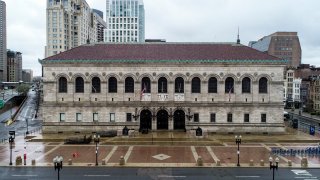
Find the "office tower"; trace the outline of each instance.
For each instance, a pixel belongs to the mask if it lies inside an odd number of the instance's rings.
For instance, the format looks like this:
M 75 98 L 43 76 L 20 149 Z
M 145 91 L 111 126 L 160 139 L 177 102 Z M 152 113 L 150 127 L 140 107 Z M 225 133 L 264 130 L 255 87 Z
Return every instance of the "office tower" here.
M 105 31 L 105 42 L 144 42 L 145 38 L 145 30 L 144 5 L 142 0 L 107 0 L 106 3 L 107 4 L 106 11 L 106 16 L 107 28 Z
M 7 53 L 6 28 L 6 5 L 4 1 L 0 1 L 0 81 L 7 81 Z
M 7 78 L 9 82 L 18 82 L 22 80 L 22 53 L 9 50 L 7 52 L 7 69 L 8 73 Z
M 94 42 L 98 42 L 98 27 L 99 21 L 104 21 L 93 12 L 85 0 L 47 0 L 47 41 L 45 57 L 54 55 L 60 53 L 64 51 L 87 43 Z
M 290 67 L 298 67 L 301 63 L 301 48 L 298 35 L 297 36 L 297 32 L 276 32 L 272 34 L 264 37 L 257 41 L 250 41 L 249 46 L 260 51 L 266 52 L 271 55 L 278 57 L 282 59 L 286 59 L 288 62 L 287 66 Z

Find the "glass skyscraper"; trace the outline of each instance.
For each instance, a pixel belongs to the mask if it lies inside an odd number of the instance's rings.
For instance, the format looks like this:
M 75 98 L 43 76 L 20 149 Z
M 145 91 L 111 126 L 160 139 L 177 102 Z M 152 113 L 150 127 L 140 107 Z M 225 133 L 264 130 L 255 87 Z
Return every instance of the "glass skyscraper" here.
M 145 26 L 144 7 L 143 0 L 106 0 L 106 14 L 107 28 L 104 33 L 105 42 L 145 42 Z

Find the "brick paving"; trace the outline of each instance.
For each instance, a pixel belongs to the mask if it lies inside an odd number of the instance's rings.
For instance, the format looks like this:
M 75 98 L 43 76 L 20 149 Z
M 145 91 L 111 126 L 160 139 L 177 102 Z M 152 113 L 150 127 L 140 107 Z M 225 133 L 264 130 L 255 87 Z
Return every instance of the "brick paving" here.
M 98 150 L 98 160 L 100 167 L 104 158 L 106 162 L 106 166 L 119 166 L 119 160 L 122 155 L 126 161 L 125 166 L 142 167 L 150 167 L 154 166 L 165 167 L 192 167 L 196 166 L 198 157 L 201 156 L 204 167 L 216 167 L 218 159 L 223 167 L 235 167 L 237 162 L 237 146 L 234 142 L 234 136 L 224 136 L 218 135 L 224 139 L 230 140 L 217 145 L 212 145 L 208 146 L 195 144 L 194 146 L 178 145 L 180 146 L 170 145 L 110 145 L 100 144 Z M 95 163 L 95 143 L 83 145 L 68 145 L 61 142 L 27 142 L 27 165 L 31 167 L 31 160 L 35 158 L 37 166 L 52 166 L 52 160 L 55 156 L 60 155 L 64 157 L 65 165 L 68 165 L 68 159 L 72 160 L 73 166 L 93 166 Z M 264 166 L 268 166 L 268 160 L 271 154 L 271 149 L 274 148 L 287 150 L 288 149 L 304 149 L 308 147 L 318 147 L 319 144 L 315 142 L 315 137 L 306 137 L 308 141 L 299 143 L 295 142 L 290 143 L 262 142 L 255 135 L 251 140 L 249 136 L 244 140 L 240 146 L 240 164 L 245 167 L 250 166 L 251 159 L 256 167 L 261 167 L 260 163 L 261 159 L 265 162 Z M 24 152 L 25 140 L 23 137 L 17 137 L 12 151 L 13 157 L 13 163 L 15 166 L 15 158 L 19 156 L 23 157 Z M 9 160 L 10 151 L 8 142 L 0 144 L 0 166 L 9 166 Z M 287 167 L 290 159 L 295 167 L 300 167 L 302 155 L 293 156 L 285 155 L 280 157 L 280 166 Z M 320 155 L 318 156 L 308 156 L 309 167 L 320 167 Z M 104 139 L 104 142 L 113 140 L 111 139 Z M 179 138 L 183 138 L 183 134 L 179 134 Z M 165 136 L 172 137 L 172 133 Z M 293 137 L 288 136 L 291 141 Z M 252 141 L 258 139 L 255 143 Z M 129 142 L 127 138 L 125 142 Z M 300 137 L 300 140 L 304 138 Z

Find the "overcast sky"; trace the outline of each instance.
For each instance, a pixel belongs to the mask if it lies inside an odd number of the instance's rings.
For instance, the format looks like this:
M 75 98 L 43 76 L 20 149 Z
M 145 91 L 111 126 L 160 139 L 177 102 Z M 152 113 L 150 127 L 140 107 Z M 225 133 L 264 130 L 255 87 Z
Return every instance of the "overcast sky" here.
M 294 31 L 298 32 L 302 49 L 302 63 L 306 63 L 318 66 L 320 66 L 320 0 L 144 0 L 146 21 L 145 26 L 146 38 L 158 38 L 165 39 L 169 42 L 235 42 L 236 40 L 238 25 L 240 28 L 240 38 L 242 44 L 247 45 L 250 40 L 257 40 L 276 31 Z M 35 75 L 41 75 L 41 67 L 37 59 L 44 59 L 44 48 L 46 41 L 46 0 L 4 0 L 7 5 L 7 48 L 13 50 L 23 52 L 23 69 L 33 69 Z M 105 13 L 105 0 L 87 0 L 91 8 L 95 8 L 101 10 Z

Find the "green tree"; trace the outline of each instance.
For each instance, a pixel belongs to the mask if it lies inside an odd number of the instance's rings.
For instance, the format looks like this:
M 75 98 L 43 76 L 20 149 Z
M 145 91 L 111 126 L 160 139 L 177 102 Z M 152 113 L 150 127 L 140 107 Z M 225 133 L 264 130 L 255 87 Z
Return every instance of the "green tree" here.
M 21 94 L 26 95 L 28 92 L 30 88 L 30 86 L 26 84 L 20 84 L 19 87 L 18 85 L 16 89 L 19 94 Z

